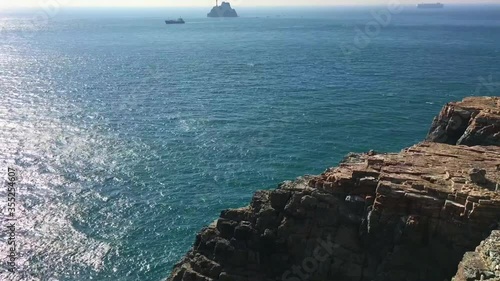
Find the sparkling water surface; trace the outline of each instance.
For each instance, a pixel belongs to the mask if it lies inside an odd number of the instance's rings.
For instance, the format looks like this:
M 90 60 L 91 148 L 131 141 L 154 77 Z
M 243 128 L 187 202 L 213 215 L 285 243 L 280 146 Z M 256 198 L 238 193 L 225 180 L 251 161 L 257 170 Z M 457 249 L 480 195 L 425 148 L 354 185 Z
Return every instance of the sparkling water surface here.
M 433 118 L 444 103 L 473 95 L 498 95 L 500 87 L 500 7 L 451 7 L 442 10 L 422 11 L 411 7 L 391 16 L 391 22 L 356 53 L 346 53 L 342 47 L 353 45 L 359 30 L 373 20 L 372 12 L 383 12 L 385 7 L 305 9 L 237 9 L 242 17 L 235 19 L 206 19 L 206 9 L 63 9 L 46 23 L 32 25 L 28 20 L 36 10 L 0 11 L 0 163 L 4 179 L 8 166 L 17 168 L 20 173 L 17 216 L 18 270 L 16 274 L 8 274 L 2 262 L 0 280 L 160 280 L 167 277 L 172 267 L 191 246 L 197 231 L 217 218 L 222 209 L 246 205 L 255 190 L 272 188 L 282 181 L 306 174 L 319 174 L 351 151 L 398 151 L 423 139 Z M 166 26 L 162 20 L 183 16 L 188 24 Z M 7 252 L 6 237 L 1 236 L 2 259 Z M 1 198 L 6 198 L 6 188 L 1 188 Z M 6 200 L 1 199 L 0 207 L 5 208 Z

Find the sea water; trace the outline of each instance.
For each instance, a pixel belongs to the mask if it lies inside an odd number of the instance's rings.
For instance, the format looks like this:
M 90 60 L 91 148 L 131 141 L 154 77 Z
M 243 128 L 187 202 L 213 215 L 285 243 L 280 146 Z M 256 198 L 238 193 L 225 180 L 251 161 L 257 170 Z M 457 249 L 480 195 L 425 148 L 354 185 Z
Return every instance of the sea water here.
M 339 162 L 346 153 L 367 151 L 396 152 L 424 139 L 432 119 L 445 103 L 476 95 L 498 95 L 500 88 L 500 10 L 499 6 L 457 7 L 424 11 L 411 7 L 389 12 L 385 5 L 361 8 L 319 8 L 248 9 L 236 7 L 241 17 L 236 19 L 206 19 L 207 9 L 60 9 L 47 20 L 29 20 L 41 10 L 0 11 L 0 158 L 2 178 L 6 178 L 8 166 L 19 172 L 16 214 L 17 272 L 9 275 L 4 261 L 1 266 L 0 280 L 160 280 L 167 277 L 172 267 L 191 247 L 197 231 L 215 220 L 224 208 L 246 206 L 255 190 L 274 188 L 278 183 L 306 174 L 318 174 Z M 187 21 L 185 25 L 165 25 L 163 20 L 181 16 Z M 2 236 L 0 257 L 7 259 L 7 237 Z M 3 209 L 7 201 L 6 187 L 0 192 Z

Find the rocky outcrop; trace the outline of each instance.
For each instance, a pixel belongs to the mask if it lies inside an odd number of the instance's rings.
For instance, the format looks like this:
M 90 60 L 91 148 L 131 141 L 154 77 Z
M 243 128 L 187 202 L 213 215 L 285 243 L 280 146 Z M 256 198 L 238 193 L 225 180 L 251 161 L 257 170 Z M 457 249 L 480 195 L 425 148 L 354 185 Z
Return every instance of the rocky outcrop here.
M 483 280 L 496 281 L 500 280 L 500 231 L 493 231 L 490 237 L 489 237 L 478 246 L 475 252 L 469 252 L 465 254 L 463 260 L 459 265 L 458 272 L 453 281 L 478 281 Z
M 238 17 L 236 10 L 231 7 L 230 3 L 226 2 L 221 2 L 223 3 L 219 6 L 217 5 L 213 7 L 211 11 L 207 16 L 210 17 Z
M 248 207 L 223 211 L 219 219 L 198 234 L 193 248 L 174 268 L 168 281 L 230 281 L 302 280 L 323 281 L 379 280 L 388 281 L 438 281 L 449 280 L 457 273 L 457 266 L 467 251 L 471 251 L 497 227 L 500 217 L 500 194 L 497 190 L 500 179 L 500 146 L 477 146 L 473 147 L 432 142 L 424 142 L 397 153 L 379 154 L 372 151 L 365 154 L 350 154 L 338 167 L 329 169 L 319 176 L 309 176 L 281 184 L 276 190 L 257 192 Z
M 473 146 L 474 145 L 500 145 L 500 97 L 474 97 L 472 98 L 467 98 L 460 102 L 449 103 L 434 120 L 427 138 L 428 141 L 438 142 L 442 143 Z

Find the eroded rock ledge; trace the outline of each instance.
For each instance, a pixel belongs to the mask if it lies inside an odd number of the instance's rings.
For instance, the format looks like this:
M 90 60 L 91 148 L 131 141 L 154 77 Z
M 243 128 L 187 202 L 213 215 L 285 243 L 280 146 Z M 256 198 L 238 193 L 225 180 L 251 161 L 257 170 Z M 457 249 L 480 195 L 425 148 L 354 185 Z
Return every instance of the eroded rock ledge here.
M 434 120 L 429 133 L 427 140 L 442 143 L 464 145 L 500 145 L 500 97 L 472 97 L 467 98 L 460 102 L 449 103 Z
M 496 190 L 500 181 L 500 146 L 460 146 L 424 141 L 399 153 L 379 154 L 373 152 L 349 155 L 337 168 L 330 168 L 321 175 L 300 178 L 293 182 L 284 182 L 277 190 L 256 192 L 249 207 L 222 211 L 219 219 L 198 234 L 193 248 L 174 269 L 168 281 L 228 281 L 305 280 L 326 281 L 369 280 L 398 281 L 407 280 L 438 281 L 449 280 L 456 274 L 458 264 L 467 251 L 473 251 L 498 225 L 500 217 L 500 193 Z M 461 262 L 464 274 L 457 273 L 456 281 L 475 280 L 466 278 L 475 262 L 469 263 Z M 465 103 L 488 105 L 483 99 L 467 99 Z M 447 111 L 458 112 L 448 104 L 440 115 L 445 116 Z M 490 134 L 474 135 L 490 140 Z M 484 112 L 479 105 L 474 112 Z

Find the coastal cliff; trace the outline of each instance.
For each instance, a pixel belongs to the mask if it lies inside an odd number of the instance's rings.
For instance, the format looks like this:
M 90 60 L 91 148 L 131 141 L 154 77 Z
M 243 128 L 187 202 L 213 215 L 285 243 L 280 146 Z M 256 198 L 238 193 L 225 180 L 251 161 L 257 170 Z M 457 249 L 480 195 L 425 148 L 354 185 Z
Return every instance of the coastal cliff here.
M 325 281 L 369 280 L 398 281 L 406 280 L 437 281 L 449 280 L 455 275 L 455 281 L 483 279 L 499 280 L 490 268 L 497 268 L 498 257 L 490 258 L 492 251 L 500 251 L 499 236 L 495 231 L 475 252 L 471 252 L 498 227 L 500 216 L 500 194 L 497 190 L 500 182 L 500 148 L 498 144 L 500 112 L 500 98 L 467 98 L 461 102 L 448 104 L 434 121 L 427 140 L 397 153 L 379 154 L 372 151 L 362 154 L 350 154 L 337 167 L 327 169 L 322 175 L 301 177 L 294 181 L 282 183 L 276 190 L 256 192 L 249 206 L 223 211 L 219 219 L 201 231 L 197 236 L 193 247 L 174 268 L 168 281 L 241 281 L 302 280 Z

